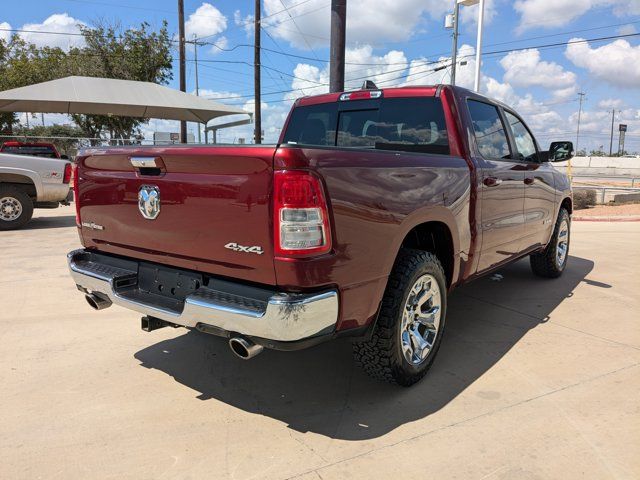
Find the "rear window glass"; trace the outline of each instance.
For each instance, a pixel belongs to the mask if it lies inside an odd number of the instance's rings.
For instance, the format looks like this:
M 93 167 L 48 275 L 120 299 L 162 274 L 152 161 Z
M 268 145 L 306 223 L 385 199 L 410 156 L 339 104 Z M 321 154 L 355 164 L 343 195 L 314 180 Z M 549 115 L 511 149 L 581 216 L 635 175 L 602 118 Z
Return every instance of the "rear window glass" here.
M 334 103 L 330 104 L 321 104 L 294 108 L 288 124 L 285 136 L 284 143 L 311 145 L 326 146 L 335 145 L 335 132 L 337 117 L 337 105 Z
M 379 108 L 356 109 L 358 105 L 357 100 L 347 106 L 354 109 L 338 111 L 338 103 L 331 103 L 295 108 L 284 137 L 284 143 L 323 146 L 334 146 L 353 148 L 366 148 L 444 154 L 449 154 L 449 145 L 443 109 L 439 98 L 421 97 L 419 98 L 400 98 L 382 99 L 378 104 Z
M 51 147 L 43 146 L 5 146 L 1 149 L 3 153 L 7 153 L 23 155 L 41 156 L 42 157 L 57 158 L 55 152 Z

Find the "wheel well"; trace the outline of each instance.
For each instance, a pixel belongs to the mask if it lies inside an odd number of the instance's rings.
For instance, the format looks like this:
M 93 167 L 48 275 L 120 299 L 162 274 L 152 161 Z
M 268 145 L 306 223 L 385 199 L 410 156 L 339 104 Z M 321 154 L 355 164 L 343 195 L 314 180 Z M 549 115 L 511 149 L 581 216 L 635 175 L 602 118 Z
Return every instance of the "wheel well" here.
M 452 236 L 450 230 L 444 223 L 438 222 L 428 222 L 416 226 L 407 234 L 401 245 L 404 248 L 411 248 L 430 252 L 436 255 L 442 264 L 444 269 L 448 286 L 451 285 L 453 273 L 454 261 L 454 252 Z
M 561 204 L 561 208 L 565 208 L 568 212 L 570 214 L 572 214 L 573 209 L 572 208 L 572 202 L 571 198 L 568 197 L 564 199 Z
M 31 197 L 34 199 L 37 198 L 37 193 L 35 185 L 32 180 L 28 177 L 21 175 L 6 173 L 0 173 L 0 185 L 9 185 L 14 186 L 20 188 L 24 191 Z

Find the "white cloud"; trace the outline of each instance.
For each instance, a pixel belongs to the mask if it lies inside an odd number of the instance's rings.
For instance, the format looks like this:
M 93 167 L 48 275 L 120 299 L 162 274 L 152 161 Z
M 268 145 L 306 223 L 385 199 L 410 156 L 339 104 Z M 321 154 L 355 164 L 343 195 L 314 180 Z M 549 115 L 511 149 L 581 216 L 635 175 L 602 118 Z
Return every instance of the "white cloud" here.
M 469 7 L 461 6 L 460 11 L 460 20 L 462 24 L 469 27 L 477 25 L 479 4 L 477 4 Z M 497 9 L 496 4 L 498 0 L 486 0 L 484 8 L 483 20 L 483 24 L 486 25 L 490 24 L 497 15 Z M 444 17 L 444 13 L 448 13 L 448 10 L 442 13 L 441 18 L 435 19 L 437 20 Z M 449 2 L 448 7 L 451 8 L 451 2 Z
M 214 100 L 218 99 L 222 99 L 223 104 L 225 100 L 232 101 L 241 98 L 239 94 L 237 93 L 226 91 L 216 91 L 209 89 L 203 88 L 199 88 L 199 96 L 209 99 Z M 195 94 L 195 90 L 190 93 Z
M 347 48 L 345 52 L 345 90 L 359 88 L 365 80 L 371 80 L 382 87 L 386 87 L 396 84 L 400 84 L 409 64 L 403 52 L 392 50 L 382 56 L 373 54 L 373 49 L 369 44 L 354 48 Z M 288 94 L 288 98 L 295 98 L 302 95 L 312 95 L 327 92 L 329 80 L 329 65 L 322 68 L 312 65 L 300 63 L 294 69 L 293 74 L 296 78 L 292 79 L 292 88 L 298 90 Z
M 235 25 L 243 28 L 248 36 L 252 36 L 254 33 L 254 26 L 253 24 L 254 20 L 254 16 L 250 14 L 243 18 L 239 9 L 234 12 L 234 21 Z M 265 21 L 264 21 L 266 26 L 266 19 Z
M 227 18 L 215 7 L 209 3 L 204 2 L 193 13 L 189 15 L 188 19 L 185 23 L 185 35 L 188 40 L 194 37 L 198 38 L 215 36 L 226 30 L 227 26 Z
M 634 25 L 630 24 L 619 27 L 616 32 L 621 35 L 630 35 L 636 33 L 637 33 L 637 31 Z
M 11 25 L 7 22 L 1 22 L 0 25 L 0 40 L 2 40 L 6 42 L 8 42 L 11 37 L 12 33 L 10 30 L 12 29 Z
M 227 37 L 223 36 L 220 36 L 213 42 L 210 51 L 210 53 L 215 54 L 221 53 L 223 51 L 228 48 L 228 41 Z
M 347 5 L 347 41 L 349 45 L 369 44 L 387 41 L 403 41 L 409 39 L 423 23 L 426 15 L 441 23 L 445 13 L 452 9 L 451 0 L 403 0 L 400 8 L 399 2 L 389 1 L 371 2 L 367 0 L 350 0 Z M 325 0 L 311 0 L 299 5 L 299 0 L 264 0 L 263 24 L 274 37 L 285 39 L 295 47 L 308 50 L 315 47 L 328 45 L 330 32 L 330 3 Z M 236 16 L 236 23 L 251 21 L 251 17 L 241 18 L 239 11 Z M 286 11 L 283 4 L 288 8 Z
M 565 55 L 574 65 L 586 69 L 590 74 L 599 79 L 620 87 L 637 88 L 640 83 L 640 46 L 632 46 L 625 40 L 620 39 L 593 49 L 588 43 L 574 43 L 567 45 Z M 571 39 L 573 41 L 582 39 Z
M 610 109 L 614 108 L 619 109 L 624 105 L 624 102 L 620 99 L 616 99 L 611 98 L 607 99 L 603 99 L 598 102 L 598 107 L 602 109 Z
M 511 52 L 501 59 L 499 63 L 505 69 L 504 80 L 517 87 L 524 87 L 539 86 L 555 90 L 571 88 L 576 82 L 576 76 L 573 72 L 565 71 L 561 65 L 553 62 L 542 61 L 539 50 L 535 49 L 529 49 L 520 51 Z
M 32 23 L 24 24 L 21 29 L 29 32 L 21 32 L 20 35 L 23 39 L 40 47 L 46 46 L 53 47 L 59 47 L 65 49 L 72 47 L 82 46 L 84 43 L 84 38 L 80 35 L 80 26 L 84 26 L 85 23 L 68 15 L 67 13 L 51 15 L 41 23 Z M 53 33 L 34 33 L 36 32 L 55 32 Z
M 531 29 L 560 27 L 569 23 L 594 8 L 611 8 L 616 16 L 623 17 L 631 15 L 640 14 L 640 1 L 636 0 L 517 0 L 514 4 L 514 8 L 521 16 L 521 21 L 517 28 L 518 33 Z

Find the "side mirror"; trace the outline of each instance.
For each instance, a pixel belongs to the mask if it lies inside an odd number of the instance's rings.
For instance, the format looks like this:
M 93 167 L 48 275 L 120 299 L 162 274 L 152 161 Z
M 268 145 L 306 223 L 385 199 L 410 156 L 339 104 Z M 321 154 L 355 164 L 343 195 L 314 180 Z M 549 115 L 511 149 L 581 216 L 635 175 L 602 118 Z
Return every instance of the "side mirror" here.
M 574 150 L 573 143 L 569 141 L 560 141 L 558 142 L 552 142 L 549 148 L 548 155 L 548 161 L 553 162 L 558 162 L 565 161 L 571 159 L 574 155 Z
M 65 160 L 69 160 L 69 156 L 65 154 L 62 154 L 60 157 L 60 158 Z

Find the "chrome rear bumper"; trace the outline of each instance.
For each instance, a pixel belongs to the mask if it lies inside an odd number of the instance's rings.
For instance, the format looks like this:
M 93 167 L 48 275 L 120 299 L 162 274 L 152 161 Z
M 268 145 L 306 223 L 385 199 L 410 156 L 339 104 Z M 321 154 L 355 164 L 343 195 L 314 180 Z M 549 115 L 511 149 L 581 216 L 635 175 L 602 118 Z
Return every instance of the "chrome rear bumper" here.
M 201 286 L 181 301 L 173 301 L 157 295 L 150 295 L 138 288 L 137 281 L 138 270 L 136 261 L 131 260 L 115 259 L 83 249 L 70 252 L 67 257 L 71 275 L 79 288 L 88 293 L 97 293 L 106 298 L 114 304 L 178 325 L 202 329 L 203 325 L 224 331 L 281 342 L 292 342 L 332 333 L 338 318 L 338 293 L 332 290 L 316 294 L 291 294 L 262 290 L 254 296 L 238 295 L 230 286 L 229 282 L 224 282 L 225 288 Z

